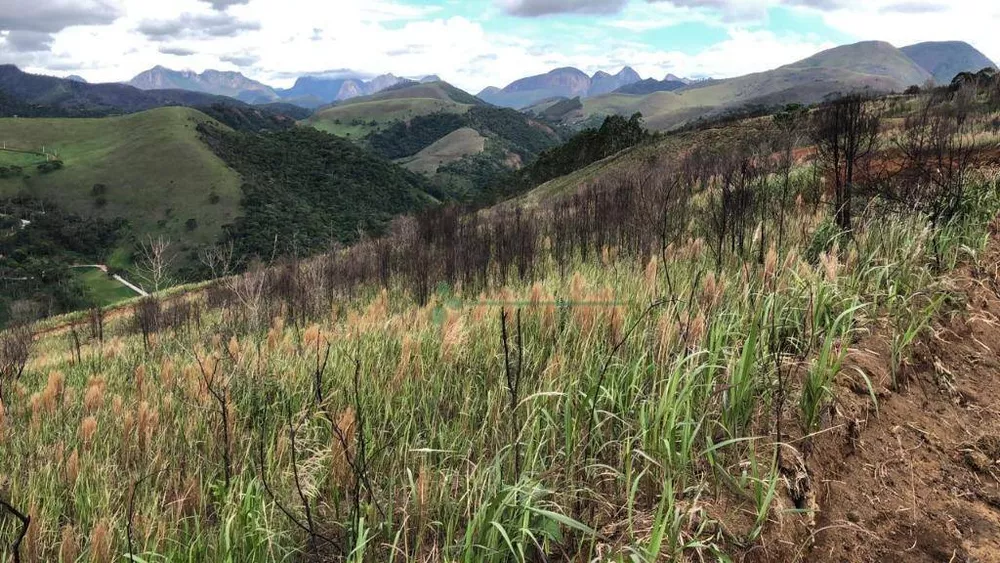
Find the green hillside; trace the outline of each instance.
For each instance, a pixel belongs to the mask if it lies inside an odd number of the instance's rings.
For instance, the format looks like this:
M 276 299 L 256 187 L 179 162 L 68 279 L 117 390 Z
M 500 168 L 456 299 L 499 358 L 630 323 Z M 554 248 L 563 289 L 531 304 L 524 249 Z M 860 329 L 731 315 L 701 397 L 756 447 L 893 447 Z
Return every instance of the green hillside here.
M 240 178 L 200 140 L 196 127 L 212 120 L 203 113 L 189 108 L 173 107 L 151 110 L 121 117 L 74 119 L 45 118 L 33 119 L 14 118 L 0 119 L 0 140 L 8 147 L 49 153 L 63 162 L 61 169 L 45 173 L 25 160 L 25 154 L 0 153 L 0 166 L 18 165 L 23 169 L 21 174 L 0 178 L 0 196 L 12 196 L 24 193 L 54 202 L 67 211 L 100 218 L 126 217 L 135 234 L 163 234 L 187 247 L 214 242 L 222 232 L 222 226 L 233 222 L 240 214 Z
M 617 94 L 585 99 L 582 115 L 588 117 L 613 114 L 628 115 L 637 111 L 643 113 L 650 128 L 661 130 L 673 128 L 700 117 L 711 116 L 752 104 L 767 105 L 783 105 L 789 103 L 815 104 L 832 94 L 866 89 L 878 92 L 901 91 L 914 84 L 921 85 L 932 76 L 898 49 L 884 42 L 863 42 L 830 49 L 808 58 L 773 70 L 734 78 L 694 84 L 672 92 L 657 92 L 646 96 Z
M 483 103 L 470 95 L 444 82 L 434 82 L 391 89 L 369 96 L 354 98 L 317 111 L 302 123 L 339 136 L 348 136 L 357 139 L 384 128 L 396 121 L 404 121 L 418 116 L 442 112 L 460 114 L 467 112 L 471 107 Z
M 333 242 L 351 243 L 357 240 L 361 233 L 378 234 L 396 216 L 414 211 L 435 202 L 430 184 L 423 178 L 345 139 L 306 127 L 265 134 L 248 134 L 207 123 L 198 127 L 207 142 L 221 158 L 247 180 L 242 186 L 244 215 L 233 224 L 227 234 L 241 256 L 269 259 L 274 253 L 307 255 L 329 248 Z
M 440 167 L 460 160 L 464 157 L 481 153 L 485 150 L 486 138 L 474 129 L 463 127 L 446 135 L 414 155 L 399 161 L 404 167 L 411 171 L 429 175 L 433 175 Z
M 464 201 L 478 199 L 485 189 L 510 172 L 519 168 L 563 140 L 563 134 L 547 124 L 512 109 L 494 107 L 471 95 L 444 82 L 401 85 L 371 96 L 352 99 L 318 111 L 302 123 L 324 132 L 351 139 L 387 159 L 393 160 L 431 179 L 435 197 Z

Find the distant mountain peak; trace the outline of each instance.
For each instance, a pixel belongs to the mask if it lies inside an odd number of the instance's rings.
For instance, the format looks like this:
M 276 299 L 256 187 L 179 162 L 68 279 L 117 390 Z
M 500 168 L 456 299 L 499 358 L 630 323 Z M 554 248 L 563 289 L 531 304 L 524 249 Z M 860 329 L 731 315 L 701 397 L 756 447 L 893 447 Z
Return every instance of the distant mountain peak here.
M 315 107 L 377 93 L 405 82 L 416 82 L 398 77 L 391 73 L 379 75 L 367 80 L 346 72 L 338 76 L 308 75 L 299 77 L 291 89 L 278 91 L 282 98 L 291 102 Z M 437 76 L 433 76 L 435 82 L 440 80 Z
M 609 93 L 623 86 L 640 81 L 641 77 L 630 66 L 625 66 L 618 73 L 613 75 L 603 70 L 597 71 L 591 76 L 574 67 L 559 67 L 546 73 L 516 80 L 503 89 L 489 87 L 480 92 L 479 97 L 492 104 L 515 108 L 529 107 L 543 100 L 554 98 L 586 98 Z
M 940 84 L 948 84 L 958 74 L 962 72 L 976 72 L 988 67 L 997 68 L 996 64 L 971 45 L 962 41 L 939 41 L 937 42 L 924 42 L 904 47 L 899 49 L 922 68 L 932 75 L 934 81 Z
M 272 88 L 245 76 L 239 72 L 208 69 L 200 73 L 190 69 L 175 70 L 158 65 L 139 74 L 127 83 L 142 90 L 177 89 L 232 97 L 253 103 L 277 101 L 278 96 Z

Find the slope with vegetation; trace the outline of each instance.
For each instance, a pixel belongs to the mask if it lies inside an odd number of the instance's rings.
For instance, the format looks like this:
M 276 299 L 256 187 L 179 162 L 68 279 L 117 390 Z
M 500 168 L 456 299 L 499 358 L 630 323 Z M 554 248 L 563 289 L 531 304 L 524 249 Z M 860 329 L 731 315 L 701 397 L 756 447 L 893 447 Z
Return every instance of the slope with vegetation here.
M 166 302 L 147 299 L 125 316 L 45 338 L 32 355 L 30 328 L 4 332 L 2 454 L 6 475 L 0 531 L 29 561 L 127 558 L 210 561 L 579 560 L 966 560 L 989 556 L 997 543 L 997 416 L 989 406 L 995 397 L 994 325 L 997 241 L 989 238 L 1000 208 L 995 159 L 998 138 L 981 129 L 1000 108 L 985 90 L 919 98 L 901 128 L 883 128 L 876 103 L 853 97 L 824 106 L 812 116 L 790 111 L 764 127 L 738 128 L 672 158 L 650 160 L 576 193 L 549 199 L 532 209 L 504 207 L 466 216 L 451 208 L 395 222 L 389 235 L 311 260 L 291 260 L 220 281 L 201 293 Z M 850 151 L 849 163 L 820 150 L 812 163 L 800 161 L 799 139 L 839 143 L 872 129 L 899 151 Z M 858 165 L 847 199 L 854 217 L 846 226 L 824 187 Z M 939 342 L 952 338 L 946 322 L 975 361 L 956 356 Z M 835 119 L 845 109 L 874 118 L 863 123 Z M 954 271 L 975 279 L 955 285 Z
M 261 134 L 235 132 L 209 123 L 199 125 L 199 130 L 216 154 L 242 176 L 242 214 L 227 230 L 226 237 L 234 246 L 239 257 L 269 259 L 277 255 L 308 255 L 330 247 L 334 244 L 352 242 L 364 234 L 379 233 L 394 216 L 419 209 L 434 202 L 430 186 L 424 179 L 341 138 L 308 128 Z
M 901 92 L 913 85 L 921 86 L 932 78 L 931 74 L 900 50 L 885 42 L 869 41 L 834 48 L 797 62 L 773 70 L 729 79 L 698 82 L 667 92 L 657 92 L 645 95 L 628 95 L 623 91 L 584 100 L 583 113 L 567 116 L 576 120 L 615 113 L 627 115 L 637 111 L 642 112 L 651 128 L 661 130 L 674 128 L 702 117 L 711 117 L 749 105 L 778 106 L 790 103 L 811 104 L 822 102 L 828 96 L 858 91 L 881 92 Z
M 7 147 L 46 152 L 61 163 L 61 168 L 45 171 L 46 162 L 23 168 L 20 174 L 0 178 L 0 195 L 9 197 L 24 193 L 49 201 L 64 211 L 87 217 L 110 219 L 121 217 L 127 218 L 136 237 L 164 235 L 178 242 L 182 251 L 215 242 L 222 233 L 222 226 L 231 223 L 240 215 L 240 178 L 199 139 L 197 126 L 213 120 L 203 113 L 187 108 L 162 108 L 125 116 L 104 118 L 76 118 L 0 119 L 0 132 Z M 125 239 L 120 249 L 127 254 L 132 244 Z M 0 153 L 0 162 L 5 161 L 7 153 Z M 125 266 L 123 255 L 116 265 Z
M 19 306 L 34 315 L 51 316 L 92 306 L 106 304 L 112 300 L 108 293 L 97 294 L 92 290 L 100 288 L 109 289 L 113 284 L 102 271 L 99 276 L 80 277 L 70 270 L 66 265 L 103 263 L 128 234 L 129 224 L 123 219 L 108 220 L 78 216 L 31 197 L 0 198 L 0 307 L 0 327 L 4 327 L 15 317 Z
M 558 144 L 562 138 L 561 132 L 544 123 L 511 109 L 492 107 L 477 98 L 446 83 L 434 82 L 390 88 L 376 95 L 354 99 L 320 111 L 304 122 L 321 130 L 349 136 L 362 146 L 430 177 L 441 197 L 450 199 L 465 200 L 477 199 L 486 186 L 532 160 L 541 152 Z
M 380 130 L 397 121 L 405 121 L 418 116 L 439 112 L 461 114 L 466 112 L 473 106 L 482 102 L 444 82 L 412 85 L 408 84 L 404 87 L 381 92 L 374 95 L 354 98 L 326 108 L 319 109 L 303 123 L 321 130 L 341 136 L 347 136 L 357 139 Z

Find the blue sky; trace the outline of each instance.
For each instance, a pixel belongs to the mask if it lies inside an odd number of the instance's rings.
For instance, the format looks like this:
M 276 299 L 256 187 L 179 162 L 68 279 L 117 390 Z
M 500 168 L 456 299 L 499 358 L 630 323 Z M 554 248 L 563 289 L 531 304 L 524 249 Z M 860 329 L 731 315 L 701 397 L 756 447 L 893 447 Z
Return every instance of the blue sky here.
M 825 48 L 860 40 L 879 39 L 901 46 L 925 40 L 966 40 L 994 59 L 1000 58 L 1000 6 L 976 0 L 174 0 L 1 0 L 0 5 L 0 63 L 10 62 L 32 71 L 59 75 L 78 74 L 91 81 L 121 81 L 157 64 L 173 68 L 236 70 L 276 86 L 289 86 L 298 75 L 348 70 L 364 75 L 387 73 L 415 77 L 433 73 L 475 93 L 487 85 L 503 86 L 518 78 L 563 66 L 575 66 L 589 73 L 599 70 L 614 72 L 629 64 L 645 77 L 661 78 L 668 73 L 690 77 L 726 77 L 765 70 L 801 59 Z

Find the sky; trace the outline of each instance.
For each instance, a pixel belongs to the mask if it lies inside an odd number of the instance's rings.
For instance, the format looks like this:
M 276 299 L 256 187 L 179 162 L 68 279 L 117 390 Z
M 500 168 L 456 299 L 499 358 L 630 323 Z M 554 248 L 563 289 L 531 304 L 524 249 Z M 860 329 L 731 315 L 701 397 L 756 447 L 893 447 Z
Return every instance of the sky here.
M 14 63 L 27 71 L 60 76 L 79 75 L 91 82 L 122 82 L 153 66 L 197 70 L 233 70 L 276 87 L 289 87 L 300 75 L 357 73 L 361 77 L 387 73 L 417 78 L 431 73 L 474 93 L 489 85 L 501 87 L 519 78 L 571 65 L 589 73 L 601 70 L 614 73 L 629 64 L 644 77 L 662 78 L 669 73 L 688 78 L 723 78 L 765 70 L 799 60 L 824 49 L 861 40 L 885 40 L 899 47 L 928 40 L 964 40 L 997 62 L 1000 58 L 1000 3 L 987 0 L 119 0 L 0 0 L 0 63 Z

